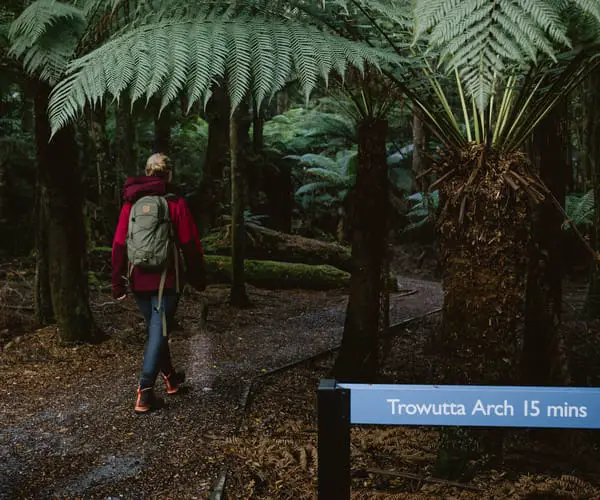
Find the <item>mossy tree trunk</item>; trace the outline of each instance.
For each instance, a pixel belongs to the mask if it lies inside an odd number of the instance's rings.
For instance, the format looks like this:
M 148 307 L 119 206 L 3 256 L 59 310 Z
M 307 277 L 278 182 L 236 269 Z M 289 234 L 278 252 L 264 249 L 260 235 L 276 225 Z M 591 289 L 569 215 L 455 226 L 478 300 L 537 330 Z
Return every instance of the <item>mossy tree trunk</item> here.
M 600 252 L 600 90 L 600 65 L 594 71 L 590 78 L 591 83 L 590 87 L 595 90 L 590 93 L 590 112 L 593 118 L 589 132 L 589 150 L 592 167 L 592 184 L 594 191 L 594 215 L 593 238 L 596 252 Z M 600 270 L 598 261 L 594 261 L 591 268 L 589 286 L 585 304 L 583 311 L 585 317 L 589 319 L 600 319 Z
M 358 164 L 353 203 L 350 216 L 352 220 L 352 270 L 342 345 L 334 367 L 334 375 L 338 380 L 369 382 L 375 382 L 378 371 L 378 333 L 381 323 L 381 295 L 387 284 L 382 280 L 382 269 L 385 263 L 388 207 L 388 183 L 386 155 L 387 120 L 370 118 L 362 121 L 358 127 Z
M 246 151 L 246 145 L 244 139 L 247 135 L 249 120 L 246 106 L 243 102 L 236 110 L 230 122 L 230 159 L 231 191 L 231 231 L 232 281 L 230 299 L 232 305 L 243 307 L 249 305 L 249 300 L 246 290 L 244 272 L 244 254 L 245 238 L 244 215 L 244 189 L 246 160 L 244 156 Z
M 524 383 L 528 385 L 551 385 L 568 383 L 568 370 L 561 354 L 563 345 L 558 329 L 560 321 L 562 300 L 563 246 L 562 215 L 548 195 L 545 200 L 536 206 L 533 212 L 532 238 L 530 243 L 525 320 L 525 332 L 523 346 L 523 371 Z M 564 206 L 565 190 L 568 173 L 566 162 L 566 140 L 568 131 L 565 130 L 566 100 L 558 106 L 540 123 L 535 132 L 533 147 L 535 165 L 543 182 L 557 201 Z
M 524 311 L 525 285 L 529 228 L 529 200 L 523 189 L 514 190 L 507 176 L 514 172 L 521 176 L 526 175 L 528 164 L 526 157 L 519 153 L 507 156 L 488 149 L 483 145 L 472 145 L 463 151 L 448 155 L 441 164 L 445 170 L 454 169 L 453 174 L 440 187 L 442 211 L 438 220 L 441 255 L 444 268 L 442 283 L 445 294 L 441 333 L 438 344 L 442 362 L 442 384 L 515 385 L 518 381 L 520 353 L 520 329 Z M 438 473 L 447 476 L 457 476 L 465 473 L 468 460 L 475 455 L 484 453 L 496 458 L 502 450 L 502 431 L 469 430 L 448 428 L 442 432 L 438 460 Z
M 99 332 L 95 323 L 89 306 L 87 272 L 86 235 L 83 214 L 83 203 L 77 145 L 73 126 L 67 127 L 57 133 L 50 143 L 50 127 L 46 112 L 50 89 L 47 85 L 40 83 L 35 99 L 35 126 L 38 166 L 40 185 L 43 195 L 40 199 L 43 208 L 41 222 L 46 237 L 38 242 L 46 245 L 41 252 L 42 257 L 47 256 L 49 287 L 52 306 L 60 340 L 65 343 L 70 343 L 94 340 Z M 40 279 L 45 279 L 41 272 Z

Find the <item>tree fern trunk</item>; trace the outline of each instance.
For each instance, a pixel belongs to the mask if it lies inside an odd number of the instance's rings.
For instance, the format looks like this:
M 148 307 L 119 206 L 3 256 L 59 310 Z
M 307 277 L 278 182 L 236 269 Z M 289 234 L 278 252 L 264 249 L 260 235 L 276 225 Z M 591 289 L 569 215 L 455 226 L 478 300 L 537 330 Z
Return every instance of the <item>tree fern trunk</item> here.
M 35 98 L 35 124 L 38 166 L 43 195 L 40 200 L 43 207 L 42 223 L 47 236 L 49 286 L 52 306 L 58 329 L 59 338 L 65 343 L 69 343 L 92 340 L 98 332 L 89 307 L 87 275 L 86 235 L 83 217 L 81 186 L 81 174 L 78 163 L 78 154 L 73 127 L 68 127 L 58 132 L 50 143 L 50 128 L 46 113 L 50 88 L 41 83 Z
M 244 172 L 245 164 L 243 140 L 240 136 L 243 128 L 244 112 L 241 105 L 235 112 L 233 117 L 230 121 L 230 163 L 231 185 L 231 205 L 232 209 L 231 224 L 232 284 L 230 298 L 232 304 L 239 307 L 250 305 L 245 286 L 244 265 L 245 228 L 244 223 Z
M 358 168 L 351 214 L 353 230 L 352 235 L 352 270 L 342 345 L 334 369 L 334 376 L 340 380 L 375 382 L 378 371 L 378 332 L 381 325 L 381 295 L 382 287 L 387 285 L 380 280 L 386 256 L 387 219 L 388 213 L 388 184 L 386 154 L 387 121 L 378 119 L 366 119 L 358 125 Z
M 591 94 L 590 112 L 594 119 L 591 125 L 589 141 L 590 147 L 590 157 L 592 165 L 592 184 L 594 191 L 594 225 L 592 230 L 594 231 L 594 243 L 596 252 L 600 252 L 600 90 L 600 67 L 597 67 L 594 71 L 590 78 L 591 82 L 591 88 L 595 89 Z M 598 262 L 592 262 L 588 292 L 584 306 L 583 312 L 585 317 L 589 319 L 600 319 L 600 271 Z
M 562 303 L 563 247 L 562 215 L 554 205 L 551 199 L 547 199 L 534 208 L 532 238 L 530 243 L 523 356 L 524 382 L 529 385 L 563 385 L 568 383 L 568 372 L 565 359 L 561 354 L 563 350 L 563 343 L 559 336 L 559 327 Z M 565 161 L 566 140 L 568 131 L 564 128 L 564 120 L 567 110 L 565 101 L 551 112 L 536 129 L 533 148 L 535 155 L 534 159 L 541 178 L 557 200 L 564 206 L 565 188 L 568 173 Z
M 438 221 L 440 233 L 440 247 L 444 268 L 442 283 L 445 295 L 441 334 L 438 345 L 442 362 L 440 383 L 448 384 L 513 385 L 517 383 L 520 355 L 519 329 L 523 317 L 527 260 L 529 202 L 522 188 L 515 192 L 504 179 L 504 168 L 523 175 L 527 169 L 527 160 L 522 154 L 506 157 L 477 145 L 442 159 L 456 171 L 440 188 L 442 212 Z M 501 452 L 502 438 L 501 431 L 460 430 L 446 429 L 442 432 L 438 461 L 438 473 L 448 476 L 463 475 L 468 459 L 478 453 L 487 452 L 494 456 Z

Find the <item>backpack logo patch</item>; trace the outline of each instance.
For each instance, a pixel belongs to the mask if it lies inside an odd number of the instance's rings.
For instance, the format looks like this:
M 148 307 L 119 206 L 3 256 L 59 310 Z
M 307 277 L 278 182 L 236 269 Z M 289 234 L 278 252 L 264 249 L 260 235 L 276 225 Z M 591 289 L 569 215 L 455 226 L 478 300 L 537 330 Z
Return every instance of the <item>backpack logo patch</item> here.
M 151 209 L 150 205 L 143 205 L 142 208 L 142 213 L 146 214 L 150 213 Z

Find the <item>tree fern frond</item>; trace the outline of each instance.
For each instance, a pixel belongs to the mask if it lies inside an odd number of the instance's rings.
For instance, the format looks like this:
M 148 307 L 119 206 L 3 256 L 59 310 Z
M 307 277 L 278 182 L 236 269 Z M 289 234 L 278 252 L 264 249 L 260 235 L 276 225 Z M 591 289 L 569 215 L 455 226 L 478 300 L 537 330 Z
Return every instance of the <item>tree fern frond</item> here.
M 295 65 L 302 88 L 304 89 L 306 102 L 308 102 L 310 95 L 318 80 L 319 68 L 315 58 L 315 53 L 318 48 L 311 38 L 305 36 L 304 26 L 300 25 L 291 25 L 289 34 L 293 60 Z M 319 36 L 315 32 L 314 36 Z
M 251 61 L 253 56 L 250 44 L 249 30 L 240 22 L 228 23 L 230 31 L 228 38 L 228 56 L 226 68 L 228 83 L 229 81 L 228 89 L 231 101 L 231 113 L 241 103 L 248 91 L 252 75 L 252 65 Z M 268 82 L 261 82 L 261 84 L 268 85 Z
M 558 1 L 538 0 L 515 0 L 499 2 L 491 2 L 487 0 L 416 0 L 415 11 L 415 42 L 428 36 L 429 51 L 437 52 L 448 71 L 458 71 L 467 94 L 474 97 L 480 110 L 487 107 L 498 74 L 501 78 L 506 72 L 506 68 L 518 66 L 525 67 L 535 63 L 541 54 L 554 59 L 560 48 L 570 47 L 570 41 L 567 35 L 567 25 L 561 15 Z
M 257 30 L 252 30 L 250 33 L 251 52 L 252 56 L 252 71 L 255 76 L 254 101 L 258 110 L 260 108 L 263 100 L 269 95 L 274 77 L 274 68 L 275 64 L 272 57 L 273 38 L 271 33 Z
M 573 3 L 583 11 L 588 14 L 596 20 L 596 22 L 600 24 L 600 2 L 597 0 L 572 0 Z
M 326 71 L 326 65 L 331 63 L 330 69 L 341 69 L 350 64 L 361 66 L 365 61 L 376 67 L 382 62 L 397 61 L 397 57 L 388 51 L 371 48 L 322 31 L 310 25 L 253 16 L 228 20 L 217 19 L 212 21 L 181 19 L 170 19 L 132 29 L 114 38 L 90 53 L 69 63 L 66 79 L 58 84 L 51 95 L 49 109 L 53 133 L 76 117 L 86 104 L 95 102 L 109 94 L 116 98 L 126 89 L 130 89 L 132 104 L 141 97 L 142 88 L 147 100 L 154 96 L 162 97 L 162 106 L 173 100 L 178 93 L 185 91 L 195 99 L 206 98 L 212 83 L 224 78 L 232 101 L 232 112 L 250 90 L 257 96 L 274 94 L 291 78 L 298 78 L 307 95 L 314 87 L 319 75 Z M 314 55 L 319 48 L 330 47 L 331 57 L 316 61 Z M 210 40 L 210 47 L 198 39 L 205 34 Z M 267 39 L 272 43 L 272 51 L 266 51 Z M 255 57 L 260 59 L 260 68 L 252 62 Z M 259 55 L 254 51 L 258 47 L 262 47 Z
M 17 19 L 13 22 L 9 31 L 9 39 L 11 43 L 10 55 L 23 60 L 24 68 L 28 73 L 35 74 L 52 85 L 60 78 L 64 71 L 68 61 L 72 56 L 76 47 L 78 38 L 86 28 L 86 20 L 82 11 L 73 6 L 53 0 L 38 0 L 25 9 Z

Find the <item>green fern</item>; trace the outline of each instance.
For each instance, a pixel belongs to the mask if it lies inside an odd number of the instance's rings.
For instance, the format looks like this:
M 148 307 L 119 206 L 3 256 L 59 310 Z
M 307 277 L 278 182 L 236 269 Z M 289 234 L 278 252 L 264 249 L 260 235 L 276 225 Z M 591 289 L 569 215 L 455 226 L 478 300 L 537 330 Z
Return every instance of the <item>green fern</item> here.
M 540 58 L 547 57 L 555 61 L 558 53 L 572 47 L 572 41 L 568 34 L 567 13 L 575 8 L 593 18 L 596 25 L 600 22 L 600 3 L 596 0 L 516 0 L 497 2 L 485 0 L 417 0 L 415 8 L 415 40 L 426 39 L 431 51 L 436 52 L 448 71 L 457 71 L 468 95 L 473 96 L 479 109 L 483 110 L 488 106 L 496 84 L 514 68 L 524 69 L 536 64 Z
M 575 194 L 568 194 L 565 201 L 565 211 L 567 215 L 576 226 L 592 226 L 594 222 L 594 190 L 590 190 L 583 195 Z M 563 229 L 568 231 L 571 230 L 571 226 L 566 221 L 563 225 Z
M 372 49 L 320 30 L 312 26 L 289 21 L 253 16 L 232 19 L 218 18 L 209 21 L 201 20 L 172 19 L 145 25 L 131 30 L 113 39 L 92 52 L 70 63 L 66 78 L 57 85 L 52 94 L 49 109 L 53 132 L 72 121 L 87 104 L 95 105 L 108 94 L 117 99 L 127 88 L 131 93 L 132 103 L 144 96 L 147 100 L 156 95 L 161 95 L 163 108 L 180 92 L 187 91 L 190 106 L 209 95 L 212 83 L 221 78 L 225 78 L 234 109 L 250 90 L 259 106 L 265 97 L 281 89 L 290 77 L 297 76 L 307 96 L 324 72 L 350 64 L 359 65 L 366 61 L 377 66 L 384 61 L 394 61 L 396 57 L 387 51 Z M 318 51 L 321 55 L 320 64 L 316 62 L 315 55 Z
M 26 71 L 33 74 L 53 85 L 61 78 L 70 59 L 74 53 L 79 39 L 85 30 L 87 23 L 83 11 L 71 5 L 51 0 L 38 0 L 25 9 L 17 19 L 12 23 L 9 33 L 11 44 L 10 55 L 23 59 L 23 64 Z

